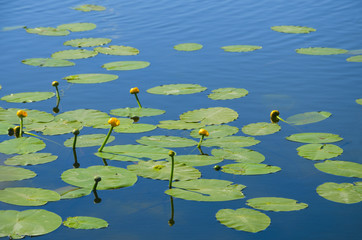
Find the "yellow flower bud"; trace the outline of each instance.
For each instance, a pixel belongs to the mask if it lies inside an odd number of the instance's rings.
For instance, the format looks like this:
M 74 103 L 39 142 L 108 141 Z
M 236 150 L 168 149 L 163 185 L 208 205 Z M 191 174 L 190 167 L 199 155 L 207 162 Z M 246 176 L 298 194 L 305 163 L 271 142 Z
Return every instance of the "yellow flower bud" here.
M 277 110 L 273 110 L 270 114 L 270 119 L 272 123 L 276 123 L 279 122 L 279 117 L 278 119 L 279 113 L 279 111 Z
M 131 88 L 130 91 L 131 94 L 135 94 L 139 93 L 139 91 L 138 87 L 134 87 L 136 88 Z
M 57 87 L 59 84 L 59 82 L 57 81 L 53 81 L 52 84 L 52 86 Z
M 206 137 L 210 135 L 209 134 L 207 130 L 205 129 L 200 129 L 199 131 L 199 135 L 206 136 Z
M 175 152 L 171 150 L 172 151 L 169 151 L 168 155 L 172 157 L 175 156 Z
M 119 120 L 116 118 L 113 117 L 109 119 L 108 122 L 112 127 L 115 127 L 120 125 L 120 120 Z
M 18 110 L 17 112 L 17 116 L 20 118 L 22 118 L 27 117 L 27 112 L 23 110 Z

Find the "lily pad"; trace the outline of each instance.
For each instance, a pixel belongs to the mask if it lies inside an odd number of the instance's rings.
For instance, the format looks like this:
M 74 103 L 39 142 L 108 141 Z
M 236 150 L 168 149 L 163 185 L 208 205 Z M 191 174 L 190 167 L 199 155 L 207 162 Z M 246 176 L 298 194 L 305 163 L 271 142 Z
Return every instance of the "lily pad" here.
M 207 201 L 211 202 L 218 201 L 228 201 L 232 200 L 241 199 L 245 197 L 242 191 L 246 186 L 239 184 L 234 184 L 229 181 L 214 179 L 196 179 L 194 180 L 182 181 L 173 183 L 173 188 L 165 191 L 165 193 L 174 197 L 183 199 L 187 200 L 198 201 Z
M 101 146 L 104 141 L 106 137 L 106 134 L 91 134 L 87 135 L 81 135 L 77 136 L 76 148 L 77 147 L 84 147 Z M 73 147 L 74 137 L 71 137 L 73 138 L 68 139 L 64 142 L 64 146 L 69 147 Z M 114 136 L 110 136 L 107 142 L 108 143 L 109 143 L 115 140 L 115 138 Z
M 269 135 L 277 132 L 280 131 L 281 127 L 278 124 L 274 123 L 261 122 L 257 123 L 252 123 L 247 125 L 242 128 L 243 133 L 254 136 Z
M 20 239 L 26 236 L 38 236 L 46 234 L 51 232 L 57 229 L 61 225 L 62 221 L 61 217 L 54 213 L 41 209 L 34 209 L 30 210 L 21 211 L 9 210 L 0 210 L 0 237 L 9 237 L 12 239 Z
M 72 75 L 62 78 L 68 81 L 67 82 L 71 83 L 86 84 L 100 83 L 112 81 L 118 79 L 118 77 L 117 75 L 109 74 L 80 74 L 76 75 Z
M 194 51 L 202 49 L 204 47 L 200 44 L 196 43 L 184 43 L 176 45 L 174 47 L 175 50 L 182 51 Z
M 120 108 L 111 110 L 110 113 L 112 115 L 120 116 L 125 117 L 138 117 L 155 116 L 160 115 L 165 113 L 165 111 L 164 110 L 149 108 L 132 108 L 126 107 L 128 108 Z
M 213 138 L 207 139 L 203 141 L 202 146 L 211 147 L 231 148 L 240 147 L 247 147 L 255 145 L 259 143 L 260 141 L 252 137 L 236 136 L 226 136 L 228 137 L 218 138 Z
M 261 46 L 249 45 L 231 45 L 229 46 L 225 46 L 221 47 L 224 51 L 229 52 L 248 52 L 257 50 L 262 48 Z
M 348 50 L 335 48 L 319 47 L 311 47 L 307 48 L 304 48 L 296 49 L 296 52 L 300 54 L 313 55 L 332 55 L 343 54 L 348 52 Z
M 92 30 L 96 28 L 96 24 L 90 23 L 72 23 L 68 24 L 63 24 L 58 26 L 57 29 L 61 29 L 68 30 L 72 32 L 80 32 Z
M 258 198 L 255 198 L 247 200 L 247 205 L 256 209 L 268 211 L 273 211 L 277 212 L 282 211 L 295 211 L 303 209 L 308 207 L 308 204 L 303 203 L 299 203 L 295 200 L 293 199 L 274 197 L 262 197 Z
M 72 186 L 68 186 L 55 190 L 59 193 L 61 197 L 61 199 L 70 199 L 79 198 L 88 195 L 92 192 L 92 189 L 88 188 L 81 188 Z
M 226 125 L 213 125 L 211 126 L 207 126 L 203 128 L 209 132 L 209 136 L 206 138 L 220 138 L 236 134 L 239 130 L 237 127 Z M 199 131 L 199 129 L 196 129 L 191 131 L 190 136 L 196 138 L 200 138 Z
M 362 178 L 362 164 L 357 163 L 353 162 L 344 161 L 332 160 L 334 161 L 329 160 L 325 160 L 327 161 L 320 163 L 316 163 L 314 166 L 319 170 L 323 172 L 339 176 L 352 177 Z
M 0 143 L 0 152 L 6 154 L 22 154 L 33 153 L 41 150 L 45 148 L 45 143 L 41 140 L 37 138 L 33 137 L 20 137 L 22 138 L 18 138 L 7 140 L 6 140 Z
M 186 165 L 195 167 L 196 166 L 204 166 L 216 164 L 222 161 L 223 161 L 223 159 L 219 157 L 214 156 L 202 155 L 176 155 L 175 158 L 175 162 L 186 164 Z
M 95 155 L 101 158 L 111 160 L 122 161 L 135 162 L 139 161 L 139 159 L 134 157 L 132 157 L 116 154 L 101 152 L 96 152 Z
M 362 98 L 358 99 L 356 99 L 356 103 L 362 105 Z
M 140 161 L 135 164 L 129 165 L 127 167 L 128 170 L 133 172 L 142 177 L 147 178 L 162 180 L 169 180 L 170 178 L 171 166 L 171 162 L 161 161 L 155 161 L 149 160 L 151 161 Z M 195 168 L 179 163 L 174 163 L 174 171 L 173 180 L 187 180 L 196 179 L 201 177 L 200 171 Z
M 64 42 L 64 45 L 68 46 L 77 47 L 91 47 L 104 45 L 110 43 L 112 40 L 108 38 L 81 38 L 79 39 L 74 39 Z
M 170 150 L 171 149 L 160 148 L 162 147 L 151 146 L 137 145 L 133 145 L 127 144 L 129 145 L 122 145 L 106 146 L 103 150 L 103 152 L 110 153 L 114 153 L 123 155 L 128 156 L 140 158 L 146 158 L 154 160 L 158 160 L 168 158 L 168 154 Z
M 95 11 L 102 11 L 106 10 L 106 8 L 102 6 L 98 5 L 90 4 L 83 4 L 85 5 L 80 5 L 73 8 L 74 9 L 80 11 L 86 12 Z
M 71 121 L 59 119 L 55 119 L 57 120 L 47 123 L 34 123 L 27 125 L 26 130 L 29 131 L 38 131 L 42 132 L 43 135 L 59 135 L 69 133 L 73 131 L 75 129 L 81 129 L 83 126 L 81 122 L 75 121 Z
M 70 111 L 57 115 L 56 120 L 60 120 L 61 119 L 71 121 L 76 121 L 81 122 L 84 126 L 91 127 L 95 125 L 103 124 L 107 123 L 110 117 L 108 114 L 97 110 L 89 109 L 79 109 L 71 111 Z
M 109 227 L 107 221 L 104 220 L 99 218 L 83 216 L 77 216 L 75 217 L 68 217 L 67 220 L 63 222 L 63 225 L 70 228 L 79 229 L 97 229 Z
M 102 67 L 107 69 L 108 70 L 135 70 L 145 68 L 149 66 L 150 64 L 149 62 L 143 61 L 119 61 L 115 62 L 112 62 L 102 65 Z
M 200 123 L 187 122 L 180 120 L 166 120 L 164 121 L 160 121 L 158 125 L 156 125 L 160 128 L 169 129 L 178 129 L 182 130 L 193 129 L 198 129 L 204 126 L 204 124 Z
M 13 157 L 6 159 L 6 161 L 4 163 L 7 165 L 16 165 L 20 166 L 33 165 L 43 164 L 46 163 L 51 162 L 57 159 L 59 157 L 54 155 L 53 155 L 50 153 L 28 153 L 30 154 L 17 155 Z
M 222 169 L 223 172 L 238 175 L 259 175 L 273 173 L 280 171 L 281 169 L 280 167 L 274 166 L 258 163 L 236 163 L 234 164 L 228 164 L 223 166 Z
M 278 32 L 287 33 L 295 33 L 295 34 L 315 32 L 316 30 L 316 29 L 309 27 L 299 26 L 287 25 L 284 25 L 280 26 L 275 26 L 271 27 L 271 29 Z
M 45 204 L 50 201 L 56 201 L 60 200 L 60 196 L 57 192 L 50 190 L 38 188 L 24 187 L 16 187 L 12 188 L 6 188 L 0 191 L 0 201 L 10 204 L 21 206 L 40 206 Z
M 320 111 L 316 112 L 308 112 L 294 115 L 287 118 L 286 121 L 291 124 L 297 125 L 301 125 L 313 123 L 321 121 L 326 119 L 331 116 L 331 113 L 323 111 Z
M 221 88 L 213 90 L 212 89 L 212 93 L 208 95 L 208 98 L 215 100 L 227 100 L 239 98 L 243 97 L 247 95 L 248 95 L 248 91 L 246 89 L 242 88 Z
M 219 210 L 216 214 L 216 219 L 222 224 L 228 227 L 236 230 L 250 232 L 254 233 L 262 231 L 266 229 L 270 225 L 271 221 L 269 217 L 263 213 L 252 209 L 240 208 L 235 210 L 231 209 L 223 209 Z
M 56 95 L 52 92 L 24 92 L 22 93 L 11 94 L 3 97 L 2 96 L 1 100 L 9 102 L 18 103 L 25 103 L 41 101 L 48 99 Z
M 181 137 L 171 136 L 143 136 L 143 137 L 135 141 L 141 144 L 153 146 L 170 147 L 170 148 L 175 147 L 186 147 L 195 146 L 199 143 L 193 140 Z
M 154 87 L 147 90 L 147 92 L 152 94 L 169 95 L 181 95 L 198 93 L 206 90 L 207 88 L 197 84 L 171 84 L 167 85 L 163 85 Z
M 346 61 L 351 62 L 362 62 L 362 55 L 357 55 L 359 56 L 353 56 L 346 59 Z
M 22 60 L 22 64 L 23 63 L 27 65 L 45 67 L 60 67 L 73 66 L 76 64 L 72 62 L 67 60 L 62 59 L 46 58 L 30 58 L 28 59 Z
M 97 55 L 98 53 L 99 52 L 83 49 L 74 49 L 70 50 L 65 50 L 56 52 L 51 55 L 52 58 L 59 59 L 81 59 L 93 57 Z
M 41 123 L 46 123 L 51 121 L 54 120 L 54 116 L 51 114 L 46 112 L 35 110 L 24 109 L 14 108 L 11 108 L 7 109 L 0 109 L 0 121 L 5 121 L 9 123 L 10 124 L 19 124 L 19 119 L 16 114 L 18 110 L 22 110 L 27 111 L 28 115 L 24 120 L 24 125 L 27 126 L 28 124 L 36 122 Z
M 298 154 L 299 155 L 305 158 L 312 160 L 323 160 L 336 157 L 342 154 L 343 153 L 343 149 L 335 145 L 331 144 L 307 144 L 297 148 Z
M 238 118 L 238 113 L 235 111 L 229 108 L 223 107 L 214 107 L 210 108 L 205 108 L 186 112 L 180 115 L 180 120 L 182 120 L 186 122 L 199 122 L 205 125 L 213 125 L 231 122 Z
M 7 181 L 15 181 L 33 178 L 34 177 L 37 175 L 36 173 L 30 170 L 22 168 L 9 166 L 0 166 L 0 182 Z
M 86 168 L 80 168 L 70 169 L 62 173 L 61 177 L 63 181 L 69 184 L 80 187 L 85 188 L 93 188 L 94 182 L 94 177 L 101 177 L 101 181 L 98 183 L 97 190 L 114 189 L 126 187 L 131 186 L 135 184 L 137 180 L 137 176 L 133 173 L 125 169 L 116 167 L 108 166 L 93 166 Z
M 359 203 L 362 199 L 362 194 L 360 190 L 360 185 L 357 183 L 353 184 L 349 183 L 342 183 L 340 184 L 331 182 L 327 182 L 323 184 L 318 186 L 316 190 L 319 195 L 324 198 L 331 201 L 341 203 L 348 204 Z
M 239 148 L 221 149 L 213 149 L 211 153 L 215 156 L 223 159 L 234 160 L 238 162 L 251 163 L 260 163 L 264 161 L 265 159 L 264 155 L 256 151 L 254 151 L 249 149 L 241 148 L 237 147 Z
M 151 131 L 157 128 L 157 126 L 150 124 L 142 124 L 138 123 L 136 124 L 132 124 L 121 126 L 118 127 L 114 129 L 115 132 L 122 133 L 138 133 Z
M 287 137 L 285 138 L 288 140 L 296 142 L 307 143 L 330 143 L 337 142 L 343 140 L 340 136 L 336 134 L 326 133 L 297 133 L 299 134 L 294 134 Z
M 94 50 L 100 53 L 110 55 L 118 55 L 122 56 L 137 55 L 139 54 L 139 50 L 136 48 L 128 46 L 124 46 L 112 45 L 108 47 L 96 47 Z
M 50 36 L 65 36 L 70 34 L 69 30 L 56 28 L 50 27 L 45 27 L 29 28 L 25 27 L 25 30 L 29 33 L 41 35 Z

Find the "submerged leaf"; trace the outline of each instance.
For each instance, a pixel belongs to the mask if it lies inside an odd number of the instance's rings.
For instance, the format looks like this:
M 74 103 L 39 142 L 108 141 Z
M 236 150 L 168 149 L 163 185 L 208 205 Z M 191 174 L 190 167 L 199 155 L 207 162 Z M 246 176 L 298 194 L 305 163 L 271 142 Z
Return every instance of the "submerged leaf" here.
M 11 94 L 3 97 L 2 96 L 1 100 L 9 102 L 18 103 L 25 103 L 41 101 L 48 99 L 56 95 L 52 92 L 24 92 L 22 93 Z
M 52 58 L 59 59 L 81 59 L 93 57 L 97 55 L 98 53 L 99 52 L 83 49 L 74 49 L 70 50 L 65 50 L 56 52 L 51 55 Z
M 102 67 L 107 69 L 108 70 L 135 70 L 145 68 L 149 66 L 150 64 L 149 62 L 143 61 L 115 61 L 117 62 L 112 62 L 102 65 Z
M 71 23 L 69 24 L 63 24 L 58 26 L 57 28 L 59 29 L 63 29 L 68 30 L 74 32 L 79 32 L 92 30 L 96 28 L 96 25 L 92 23 Z
M 76 147 L 84 147 L 101 146 L 106 136 L 105 134 L 90 134 L 88 135 L 81 135 L 77 136 L 77 138 Z M 69 139 L 68 139 L 64 142 L 64 146 L 69 147 L 73 147 L 74 137 L 73 137 Z M 108 143 L 110 143 L 115 140 L 115 137 L 114 136 L 110 136 L 107 142 Z
M 314 166 L 319 170 L 323 172 L 339 176 L 351 177 L 355 177 L 362 178 L 362 164 L 357 163 L 353 162 L 344 161 L 332 160 L 334 161 L 329 160 L 325 160 L 327 161 L 320 163 L 316 163 Z
M 69 227 L 69 228 L 80 229 L 97 229 L 104 228 L 108 227 L 108 223 L 104 220 L 99 218 L 83 216 L 77 216 L 75 217 L 68 217 L 66 221 L 63 222 L 63 225 Z
M 262 48 L 261 46 L 249 45 L 231 45 L 229 46 L 225 46 L 221 47 L 224 51 L 229 52 L 248 52 L 257 50 Z
M 204 141 L 203 141 L 202 145 L 208 147 L 213 147 L 213 146 L 225 148 L 245 147 L 247 147 L 255 145 L 259 143 L 260 141 L 252 137 L 236 136 L 226 136 L 228 137 L 218 138 L 211 138 Z
M 81 38 L 79 39 L 75 39 L 64 42 L 64 45 L 68 46 L 79 47 L 90 47 L 104 45 L 109 43 L 110 41 L 111 43 L 111 39 L 107 38 Z
M 49 27 L 45 27 L 29 28 L 25 27 L 25 29 L 28 33 L 39 34 L 37 35 L 54 36 L 65 36 L 70 34 L 70 32 L 68 30 L 64 29 Z
M 248 149 L 237 147 L 238 148 L 222 149 L 213 149 L 211 153 L 215 156 L 218 157 L 225 159 L 239 161 L 237 162 L 252 163 L 260 163 L 264 161 L 265 159 L 264 155 L 256 151 L 255 151 Z
M 202 49 L 203 46 L 201 44 L 195 43 L 184 43 L 176 45 L 174 47 L 175 50 L 182 51 L 194 51 Z
M 12 188 L 6 188 L 0 191 L 0 201 L 10 204 L 21 206 L 40 206 L 45 204 L 50 201 L 56 201 L 60 200 L 60 196 L 57 192 L 50 190 L 38 188 L 24 187 L 16 187 Z
M 320 111 L 316 112 L 308 112 L 294 115 L 287 118 L 286 121 L 291 124 L 297 125 L 301 125 L 313 123 L 321 121 L 326 119 L 331 116 L 331 113 L 323 111 Z
M 96 83 L 100 83 L 112 81 L 118 79 L 118 75 L 108 74 L 80 74 L 76 75 L 72 75 L 62 78 L 68 81 L 69 83 L 88 84 Z
M 50 153 L 29 153 L 31 154 L 27 154 L 17 155 L 13 157 L 7 159 L 4 163 L 7 165 L 17 165 L 21 166 L 32 165 L 42 164 L 54 161 L 55 160 L 59 157 L 54 155 L 53 155 Z
M 153 146 L 170 147 L 187 147 L 194 146 L 198 144 L 196 141 L 189 139 L 181 137 L 171 136 L 143 136 L 143 137 L 135 141 L 141 144 Z
M 252 123 L 247 125 L 242 128 L 242 131 L 246 134 L 254 136 L 267 135 L 269 135 L 277 132 L 280 131 L 281 127 L 278 124 L 274 123 L 261 122 L 257 123 Z
M 28 59 L 22 60 L 22 64 L 23 63 L 27 65 L 45 67 L 60 67 L 73 66 L 76 64 L 67 60 L 62 59 L 46 58 L 30 58 Z
M 287 137 L 285 138 L 288 140 L 296 142 L 307 143 L 330 143 L 337 142 L 343 140 L 340 136 L 336 134 L 326 133 L 297 133 L 299 134 L 294 134 Z
M 137 55 L 139 54 L 139 50 L 136 48 L 128 46 L 124 46 L 112 45 L 108 47 L 96 47 L 94 50 L 100 53 L 110 55 L 117 55 L 126 56 L 133 55 Z
M 343 149 L 335 145 L 331 144 L 307 144 L 297 148 L 298 154 L 299 155 L 305 158 L 312 160 L 322 160 L 331 158 L 336 157 L 342 154 L 343 153 Z
M 0 182 L 7 181 L 15 181 L 27 179 L 35 177 L 37 174 L 34 172 L 30 170 L 18 167 L 4 166 L 0 166 Z
M 207 88 L 197 84 L 171 84 L 167 85 L 163 85 L 154 87 L 147 90 L 148 93 L 164 95 L 177 95 L 192 94 L 200 92 L 205 91 Z
M 348 204 L 359 203 L 362 199 L 362 192 L 360 188 L 360 183 L 362 182 L 355 183 L 355 185 L 354 185 L 350 183 L 342 183 L 340 184 L 331 182 L 327 182 L 323 184 L 318 186 L 316 190 L 319 195 L 324 198 L 328 200 L 340 203 Z
M 311 47 L 307 48 L 304 48 L 296 49 L 296 52 L 300 54 L 313 55 L 332 55 L 343 54 L 348 52 L 348 50 L 335 48 L 317 47 Z
M 129 118 L 136 117 L 155 116 L 165 113 L 165 111 L 164 110 L 149 108 L 138 108 L 140 107 L 135 108 L 131 108 L 127 107 L 128 108 L 122 108 L 114 109 L 110 111 L 110 114 L 118 116 L 127 117 L 131 117 Z
M 260 210 L 271 211 L 279 212 L 280 211 L 294 211 L 303 209 L 308 207 L 308 204 L 303 203 L 299 203 L 295 200 L 293 199 L 274 197 L 258 197 L 260 198 L 255 198 L 247 200 L 247 205 Z
M 280 26 L 275 26 L 271 27 L 271 29 L 278 32 L 287 33 L 297 33 L 295 34 L 302 33 L 308 33 L 316 31 L 316 29 L 308 27 L 300 26 L 286 25 L 282 25 Z
M 243 97 L 247 95 L 248 95 L 248 91 L 246 89 L 242 88 L 221 88 L 213 90 L 212 89 L 212 93 L 208 95 L 208 98 L 215 100 L 227 100 L 239 98 Z
M 210 108 L 205 108 L 186 112 L 180 115 L 180 119 L 186 122 L 200 122 L 205 125 L 210 125 L 226 123 L 233 121 L 238 118 L 238 113 L 235 111 L 229 108 L 223 107 L 214 107 Z
M 237 163 L 235 164 L 228 164 L 223 166 L 222 169 L 223 172 L 238 175 L 259 175 L 273 173 L 280 171 L 281 169 L 280 167 L 274 166 L 258 163 Z
M 0 143 L 0 152 L 6 154 L 22 154 L 33 153 L 41 150 L 45 148 L 45 143 L 41 140 L 37 138 L 33 137 L 20 137 L 22 138 L 18 138 L 7 140 L 6 140 Z

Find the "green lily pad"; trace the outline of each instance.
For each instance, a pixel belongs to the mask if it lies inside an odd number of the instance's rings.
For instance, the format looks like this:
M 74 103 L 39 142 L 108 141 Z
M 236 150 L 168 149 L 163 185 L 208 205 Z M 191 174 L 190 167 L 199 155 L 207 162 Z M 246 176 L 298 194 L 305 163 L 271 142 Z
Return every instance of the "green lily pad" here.
M 29 28 L 25 27 L 25 30 L 29 33 L 41 35 L 50 36 L 65 36 L 70 34 L 69 30 L 56 28 L 50 27 L 45 27 Z
M 232 228 L 236 230 L 250 232 L 254 233 L 262 231 L 266 229 L 270 225 L 271 221 L 269 217 L 263 213 L 252 209 L 240 208 L 235 210 L 231 209 L 223 209 L 219 210 L 216 214 L 216 219 L 222 224 L 228 227 L 228 228 Z
M 33 153 L 41 150 L 45 148 L 45 143 L 41 140 L 34 137 L 20 137 L 22 138 L 18 138 L 7 140 L 6 140 L 0 143 L 0 152 L 6 154 L 22 154 Z
M 104 45 L 110 43 L 112 40 L 108 38 L 81 38 L 79 39 L 74 39 L 64 42 L 64 45 L 68 46 L 77 47 L 91 47 Z
M 329 160 L 325 160 L 327 161 L 320 163 L 316 163 L 314 166 L 319 170 L 323 172 L 339 176 L 351 177 L 355 177 L 362 178 L 362 164 L 357 163 L 353 162 L 344 161 L 332 160 L 334 161 Z
M 212 155 L 225 159 L 234 160 L 238 162 L 249 163 L 260 163 L 264 161 L 265 159 L 264 155 L 256 151 L 255 151 L 248 149 L 237 147 L 239 148 L 223 149 L 212 149 Z
M 35 165 L 47 163 L 54 161 L 59 157 L 54 155 L 53 155 L 50 153 L 28 153 L 30 154 L 17 155 L 13 157 L 6 159 L 6 161 L 4 163 L 7 165 L 15 165 L 22 166 L 31 165 Z
M 72 32 L 80 32 L 92 30 L 96 28 L 96 24 L 90 23 L 72 23 L 68 24 L 63 24 L 58 26 L 57 29 L 63 29 L 68 30 Z
M 124 46 L 112 45 L 108 47 L 96 47 L 94 50 L 100 53 L 110 55 L 118 55 L 122 56 L 137 55 L 139 54 L 139 50 L 136 48 L 128 46 Z
M 223 172 L 238 175 L 259 175 L 273 173 L 280 171 L 281 169 L 280 167 L 274 166 L 258 163 L 236 163 L 234 164 L 228 164 L 223 166 L 222 169 Z
M 175 50 L 182 51 L 194 51 L 199 50 L 203 48 L 203 45 L 196 43 L 184 43 L 176 45 L 174 47 Z
M 304 48 L 296 49 L 296 52 L 300 54 L 313 55 L 332 55 L 343 54 L 348 52 L 348 50 L 335 48 L 317 47 L 311 47 L 307 48 Z
M 146 158 L 150 159 L 155 160 L 165 159 L 169 157 L 168 154 L 170 150 L 171 149 L 160 148 L 162 147 L 151 146 L 137 145 L 133 145 L 127 144 L 129 145 L 122 145 L 106 146 L 103 150 L 103 152 L 110 153 L 120 154 L 122 155 L 140 158 Z
M 109 227 L 107 221 L 104 220 L 99 218 L 83 216 L 77 216 L 75 217 L 68 217 L 67 220 L 63 222 L 63 225 L 70 228 L 79 229 L 97 229 Z
M 30 58 L 28 59 L 22 60 L 22 64 L 23 63 L 27 65 L 45 67 L 60 67 L 73 66 L 76 64 L 72 62 L 67 60 L 62 59 L 46 58 Z
M 336 157 L 342 154 L 343 153 L 343 149 L 335 145 L 331 144 L 307 144 L 297 148 L 298 154 L 302 157 L 312 160 L 323 160 Z
M 147 92 L 152 94 L 169 95 L 181 95 L 198 93 L 206 90 L 207 88 L 197 84 L 171 84 L 167 85 L 163 85 L 154 87 L 147 90 Z
M 54 116 L 51 114 L 46 112 L 35 110 L 24 109 L 14 108 L 10 108 L 8 109 L 0 109 L 0 122 L 4 121 L 10 124 L 19 124 L 19 119 L 17 116 L 17 111 L 19 110 L 23 110 L 27 112 L 28 116 L 27 117 L 23 119 L 26 128 L 28 124 L 37 122 L 40 123 L 46 123 L 51 121 L 54 120 Z
M 175 162 L 186 164 L 186 165 L 195 167 L 196 166 L 204 166 L 216 164 L 223 161 L 223 159 L 219 157 L 204 155 L 176 155 L 175 158 Z
M 187 122 L 180 120 L 166 120 L 164 121 L 160 121 L 157 127 L 167 129 L 178 129 L 182 130 L 193 129 L 198 129 L 204 126 L 204 124 L 200 123 Z
M 84 126 L 91 127 L 97 125 L 106 124 L 108 121 L 110 117 L 108 114 L 97 110 L 89 109 L 79 109 L 71 111 L 65 112 L 56 116 L 56 120 L 60 120 L 61 119 L 71 121 L 76 121 L 81 122 Z
M 81 59 L 93 57 L 97 55 L 98 53 L 99 52 L 83 49 L 74 49 L 70 50 L 65 50 L 56 52 L 51 55 L 52 58 L 59 59 Z
M 132 108 L 126 107 L 128 108 L 120 108 L 111 110 L 110 113 L 112 115 L 126 117 L 131 117 L 129 118 L 136 117 L 156 116 L 158 115 L 164 114 L 165 112 L 164 110 L 149 108 Z
M 81 135 L 77 136 L 76 148 L 77 147 L 84 147 L 101 146 L 104 141 L 106 137 L 106 134 L 91 134 L 87 135 Z M 74 137 L 73 137 L 69 139 L 68 139 L 64 142 L 64 146 L 69 147 L 73 147 Z M 114 136 L 110 136 L 107 142 L 108 143 L 110 143 L 115 140 L 115 137 Z
M 75 10 L 86 12 L 95 11 L 102 11 L 106 10 L 106 8 L 102 6 L 98 5 L 90 4 L 83 4 L 85 5 L 80 5 L 73 8 Z
M 204 129 L 205 129 L 209 132 L 209 136 L 206 138 L 220 138 L 233 135 L 237 133 L 240 130 L 236 127 L 227 125 L 213 125 L 211 126 L 205 126 Z M 190 136 L 196 138 L 200 138 L 199 131 L 199 129 L 196 129 L 191 131 Z
M 235 111 L 229 108 L 223 107 L 214 107 L 210 108 L 205 108 L 186 112 L 180 115 L 180 120 L 182 120 L 186 122 L 200 122 L 205 125 L 213 125 L 231 122 L 238 118 L 238 113 Z
M 8 129 L 9 127 L 14 128 L 15 126 L 15 125 L 7 123 L 9 122 L 4 122 L 0 121 L 0 135 L 8 135 Z
M 362 98 L 358 99 L 356 99 L 356 103 L 362 105 Z
M 147 178 L 162 180 L 169 180 L 170 178 L 171 166 L 171 162 L 161 161 L 155 161 L 149 160 L 151 161 L 140 161 L 135 164 L 129 165 L 127 167 L 128 170 L 133 172 L 142 177 Z M 174 171 L 173 180 L 187 180 L 196 179 L 201 177 L 200 171 L 195 168 L 179 163 L 174 163 Z
M 330 143 L 337 142 L 343 140 L 340 136 L 336 134 L 326 133 L 297 133 L 299 134 L 294 134 L 287 137 L 285 138 L 288 140 L 296 142 L 307 143 Z
M 306 33 L 315 32 L 316 30 L 316 29 L 308 27 L 300 26 L 287 25 L 283 25 L 281 26 L 275 26 L 271 27 L 271 29 L 278 32 L 287 33 L 297 33 L 295 34 L 303 33 L 301 34 Z
M 27 125 L 26 126 L 26 130 L 29 131 L 38 131 L 42 132 L 43 135 L 60 135 L 72 132 L 75 129 L 81 129 L 83 126 L 81 122 L 75 121 L 71 121 L 59 119 L 55 119 L 57 120 L 47 123 L 34 123 Z
M 187 200 L 198 201 L 228 201 L 232 200 L 241 199 L 245 197 L 242 191 L 246 186 L 239 184 L 233 184 L 229 181 L 214 179 L 197 179 L 193 180 L 183 181 L 173 183 L 172 188 L 165 191 L 165 193 L 174 197 L 183 199 Z
M 257 50 L 262 48 L 261 46 L 249 45 L 231 45 L 229 46 L 225 46 L 221 47 L 224 51 L 229 52 L 248 52 Z
M 202 146 L 211 147 L 231 148 L 240 147 L 247 147 L 255 145 L 259 143 L 260 141 L 252 137 L 236 136 L 226 136 L 228 137 L 218 138 L 213 138 L 207 139 L 203 141 Z
M 77 186 L 83 188 L 93 188 L 94 182 L 95 184 L 94 178 L 99 176 L 102 180 L 98 183 L 97 190 L 114 189 L 126 187 L 131 186 L 135 184 L 137 180 L 137 176 L 133 173 L 125 169 L 116 167 L 108 166 L 92 166 L 87 168 L 80 168 L 70 169 L 62 173 L 61 177 L 63 181 L 71 185 Z
M 116 154 L 101 152 L 96 152 L 95 155 L 101 158 L 111 160 L 122 161 L 135 162 L 139 161 L 139 159 L 134 157 L 132 157 Z
M 9 102 L 18 103 L 25 103 L 41 101 L 51 98 L 56 95 L 52 92 L 22 92 L 24 93 L 19 93 L 7 95 L 1 98 L 1 100 Z
M 277 212 L 282 211 L 295 211 L 303 209 L 308 207 L 308 204 L 303 203 L 299 203 L 295 200 L 293 199 L 274 197 L 262 197 L 258 198 L 255 198 L 247 200 L 247 205 L 256 209 L 268 211 L 273 211 Z
M 76 75 L 72 75 L 62 78 L 68 81 L 67 82 L 71 83 L 86 84 L 100 83 L 112 81 L 118 79 L 118 75 L 108 74 L 80 74 Z
M 221 88 L 213 90 L 212 89 L 212 93 L 208 95 L 208 98 L 215 100 L 227 100 L 239 98 L 243 97 L 247 95 L 248 95 L 248 91 L 246 89 L 242 88 Z
M 362 55 L 356 55 L 358 56 L 353 56 L 346 59 L 346 61 L 351 62 L 362 62 Z
M 118 127 L 114 129 L 115 132 L 122 133 L 139 133 L 151 131 L 157 128 L 157 126 L 150 124 L 142 124 L 138 123 L 136 124 L 132 124 L 121 126 Z
M 194 146 L 198 144 L 199 143 L 193 140 L 181 137 L 171 136 L 143 136 L 143 137 L 135 141 L 137 142 L 144 145 L 156 146 L 167 147 L 171 147 L 169 148 L 176 147 L 187 147 Z
M 0 166 L 0 182 L 7 181 L 15 181 L 33 178 L 34 177 L 37 175 L 36 173 L 30 170 L 22 168 L 9 166 Z
M 45 204 L 50 201 L 56 201 L 60 200 L 60 195 L 55 191 L 38 188 L 24 187 L 15 187 L 13 188 L 6 188 L 0 191 L 0 201 L 10 204 L 21 206 L 40 206 Z
M 151 64 L 149 62 L 143 61 L 115 61 L 117 62 L 112 62 L 102 65 L 102 67 L 107 69 L 108 70 L 133 70 L 142 69 L 147 67 Z
M 60 196 L 62 200 L 65 199 L 71 199 L 78 198 L 89 195 L 92 191 L 92 189 L 88 188 L 81 188 L 72 186 L 68 186 L 56 190 Z
M 318 186 L 316 190 L 319 195 L 324 198 L 331 201 L 341 203 L 348 204 L 359 203 L 362 199 L 362 193 L 360 189 L 360 185 L 357 183 L 353 184 L 349 183 L 342 183 L 340 184 L 331 182 L 327 182 L 323 184 Z
M 269 135 L 277 132 L 280 131 L 281 127 L 277 124 L 273 123 L 261 122 L 257 123 L 252 123 L 247 125 L 242 128 L 243 133 L 254 136 L 267 135 Z
M 12 239 L 20 239 L 26 236 L 38 236 L 46 234 L 51 232 L 57 229 L 61 225 L 62 221 L 61 217 L 54 213 L 41 209 L 34 209 L 30 210 L 21 211 L 9 210 L 0 210 L 0 237 L 8 237 Z
M 331 113 L 323 111 L 319 111 L 317 112 L 308 112 L 294 115 L 287 118 L 286 120 L 289 124 L 300 125 L 308 124 L 318 122 L 326 119 L 331 116 Z

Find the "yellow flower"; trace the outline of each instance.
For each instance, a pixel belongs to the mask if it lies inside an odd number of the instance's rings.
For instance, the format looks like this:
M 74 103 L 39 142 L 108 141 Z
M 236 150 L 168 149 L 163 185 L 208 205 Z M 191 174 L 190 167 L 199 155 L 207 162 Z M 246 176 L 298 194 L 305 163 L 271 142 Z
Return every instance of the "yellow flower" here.
M 112 127 L 115 127 L 120 125 L 120 120 L 119 120 L 116 118 L 113 117 L 109 119 L 108 122 Z
M 276 123 L 279 122 L 279 117 L 278 119 L 279 113 L 279 111 L 277 110 L 273 110 L 270 114 L 270 119 L 272 123 Z
M 17 116 L 20 118 L 22 118 L 27 117 L 27 112 L 23 110 L 18 110 L 17 112 Z
M 200 129 L 199 131 L 199 135 L 205 136 L 209 136 L 209 134 L 207 130 L 205 129 Z
M 175 156 L 175 152 L 173 151 L 169 151 L 168 155 L 172 157 Z
M 57 81 L 53 81 L 52 84 L 52 86 L 57 87 L 59 84 L 59 82 Z
M 135 94 L 139 93 L 139 91 L 138 87 L 134 87 L 136 88 L 131 88 L 130 91 L 131 94 Z

